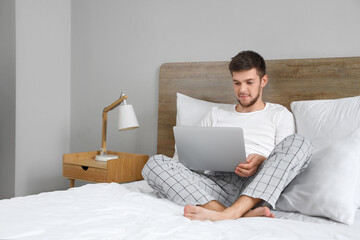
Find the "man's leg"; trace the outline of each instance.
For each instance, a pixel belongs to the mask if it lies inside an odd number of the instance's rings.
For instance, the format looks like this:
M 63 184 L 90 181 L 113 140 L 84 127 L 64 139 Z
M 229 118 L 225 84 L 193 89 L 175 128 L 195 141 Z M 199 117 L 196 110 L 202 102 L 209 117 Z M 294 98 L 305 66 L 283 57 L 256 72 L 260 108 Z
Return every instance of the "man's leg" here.
M 247 178 L 242 196 L 230 207 L 221 212 L 217 212 L 206 209 L 202 209 L 198 207 L 189 205 L 185 207 L 184 215 L 190 219 L 205 220 L 213 220 L 213 221 L 229 219 L 235 219 L 241 217 L 261 215 L 269 217 L 273 216 L 267 207 L 255 209 L 249 212 L 247 212 L 263 200 L 274 206 L 281 192 L 298 174 L 306 168 L 310 161 L 312 149 L 310 142 L 304 139 L 302 136 L 294 134 L 285 138 L 282 142 L 278 144 L 268 158 L 262 165 L 254 176 Z
M 260 167 L 255 175 L 248 178 L 243 191 L 242 194 L 250 197 L 262 199 L 274 208 L 275 204 L 284 188 L 299 174 L 304 170 L 305 170 L 309 163 L 312 155 L 312 146 L 310 142 L 300 135 L 294 134 L 287 137 L 278 144 L 273 150 L 268 157 Z
M 215 200 L 213 200 L 203 205 L 198 205 L 199 207 L 203 207 L 203 208 L 216 211 L 221 212 L 225 210 L 226 208 L 226 207 L 217 201 Z
M 276 217 L 274 215 L 268 207 L 264 206 L 265 207 L 258 207 L 252 210 L 251 210 L 243 215 L 242 217 L 268 217 L 272 218 Z
M 176 160 L 167 157 L 163 155 L 155 155 L 148 160 L 142 171 L 142 175 L 149 185 L 158 191 L 160 195 L 169 199 L 180 205 L 190 204 L 200 206 L 214 210 L 219 211 L 225 208 L 220 202 L 228 197 L 228 194 L 214 181 L 207 176 L 190 170 Z
M 254 209 L 250 211 L 252 208 L 262 201 L 262 199 L 257 199 L 247 196 L 243 195 L 230 207 L 221 212 L 211 210 L 202 208 L 197 206 L 187 205 L 184 210 L 184 216 L 192 220 L 207 220 L 216 221 L 223 220 L 236 219 L 242 217 L 274 217 L 269 208 L 265 207 L 259 207 Z

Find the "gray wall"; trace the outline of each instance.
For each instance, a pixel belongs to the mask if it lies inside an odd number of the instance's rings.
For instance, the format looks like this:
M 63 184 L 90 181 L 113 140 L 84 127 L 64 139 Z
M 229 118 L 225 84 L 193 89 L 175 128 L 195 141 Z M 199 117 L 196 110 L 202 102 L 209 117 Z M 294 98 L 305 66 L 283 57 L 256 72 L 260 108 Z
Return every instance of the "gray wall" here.
M 113 102 L 123 90 L 129 95 L 128 102 L 134 105 L 140 125 L 140 129 L 123 132 L 116 132 L 116 113 L 110 112 L 108 123 L 108 149 L 129 152 L 156 154 L 158 83 L 159 66 L 166 62 L 201 61 L 223 61 L 228 60 L 241 50 L 250 49 L 257 51 L 263 55 L 265 59 L 305 58 L 360 56 L 360 32 L 358 28 L 360 21 L 360 0 L 308 0 L 300 1 L 276 0 L 272 1 L 264 0 L 257 1 L 245 0 L 185 0 L 181 1 L 169 0 L 108 0 L 104 1 L 90 0 L 73 0 L 72 5 L 72 69 L 71 92 L 71 152 L 96 150 L 100 148 L 101 122 L 101 114 L 102 108 Z
M 14 175 L 15 165 L 15 86 L 15 39 L 15 1 L 11 0 L 0 0 L 0 199 L 7 198 L 14 196 L 15 179 Z
M 70 37 L 71 7 L 70 0 L 53 0 L 49 1 L 39 0 L 16 0 L 16 136 L 15 185 L 15 195 L 19 196 L 66 188 L 69 184 L 62 176 L 62 154 L 69 151 L 70 123 L 70 78 L 71 52 Z

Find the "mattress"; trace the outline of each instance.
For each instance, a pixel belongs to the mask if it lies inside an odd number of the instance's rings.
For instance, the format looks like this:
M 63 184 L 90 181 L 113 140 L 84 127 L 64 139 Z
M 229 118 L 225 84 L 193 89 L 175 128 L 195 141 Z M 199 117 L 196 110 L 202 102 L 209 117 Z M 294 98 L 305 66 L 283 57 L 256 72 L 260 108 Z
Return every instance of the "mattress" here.
M 350 226 L 322 218 L 306 216 L 298 213 L 290 213 L 274 211 L 275 218 L 245 218 L 215 222 L 207 221 L 191 221 L 183 216 L 183 207 L 177 205 L 166 199 L 161 199 L 154 190 L 149 187 L 144 180 L 126 184 L 108 183 L 90 184 L 62 191 L 57 191 L 0 201 L 0 239 L 120 239 L 263 239 L 360 239 L 360 211 L 358 210 L 355 223 Z

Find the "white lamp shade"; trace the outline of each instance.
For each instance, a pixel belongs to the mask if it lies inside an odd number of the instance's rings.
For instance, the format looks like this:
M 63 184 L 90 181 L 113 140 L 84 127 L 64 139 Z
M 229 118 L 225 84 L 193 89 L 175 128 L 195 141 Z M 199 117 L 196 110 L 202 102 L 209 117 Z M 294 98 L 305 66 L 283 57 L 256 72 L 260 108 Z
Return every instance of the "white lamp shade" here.
M 119 108 L 119 113 L 118 130 L 120 130 L 118 131 L 131 129 L 139 127 L 139 126 L 134 110 L 132 105 L 126 105 L 120 105 Z

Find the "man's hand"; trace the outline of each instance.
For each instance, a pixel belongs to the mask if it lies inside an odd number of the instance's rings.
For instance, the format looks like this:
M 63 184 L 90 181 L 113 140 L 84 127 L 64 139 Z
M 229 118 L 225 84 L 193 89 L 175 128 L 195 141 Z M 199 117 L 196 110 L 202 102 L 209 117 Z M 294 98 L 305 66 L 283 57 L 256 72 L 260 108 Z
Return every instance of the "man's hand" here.
M 266 159 L 264 156 L 257 154 L 249 154 L 246 160 L 246 163 L 241 163 L 236 167 L 235 172 L 235 173 L 241 177 L 249 177 L 255 174 L 257 171 L 259 167 Z

